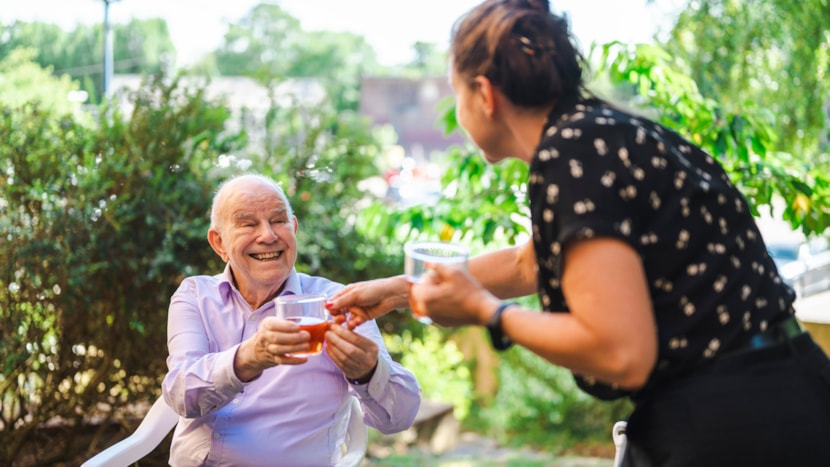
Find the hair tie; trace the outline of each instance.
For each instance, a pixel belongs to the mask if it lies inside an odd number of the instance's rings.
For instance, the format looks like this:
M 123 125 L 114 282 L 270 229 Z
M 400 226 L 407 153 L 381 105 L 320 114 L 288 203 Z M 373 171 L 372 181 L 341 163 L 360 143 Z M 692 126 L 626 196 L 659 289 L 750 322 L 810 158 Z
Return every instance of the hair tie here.
M 538 44 L 534 43 L 531 39 L 526 36 L 518 36 L 518 45 L 521 50 L 525 53 L 531 56 L 536 56 L 537 54 L 548 53 L 553 53 L 554 49 L 552 45 L 550 46 L 541 46 Z

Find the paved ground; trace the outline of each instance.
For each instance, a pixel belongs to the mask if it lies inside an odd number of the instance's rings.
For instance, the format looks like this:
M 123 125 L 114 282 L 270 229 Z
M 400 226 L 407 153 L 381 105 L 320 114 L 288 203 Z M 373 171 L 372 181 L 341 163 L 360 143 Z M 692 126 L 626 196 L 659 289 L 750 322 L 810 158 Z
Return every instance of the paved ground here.
M 410 446 L 404 449 L 391 445 L 383 446 L 384 443 L 374 443 L 370 448 L 369 455 L 360 467 L 485 467 L 612 467 L 613 445 L 609 435 L 608 458 L 571 456 L 563 457 L 527 449 L 507 448 L 499 445 L 495 440 L 469 432 L 460 434 L 458 442 L 454 447 L 440 454 L 433 454 L 421 448 Z

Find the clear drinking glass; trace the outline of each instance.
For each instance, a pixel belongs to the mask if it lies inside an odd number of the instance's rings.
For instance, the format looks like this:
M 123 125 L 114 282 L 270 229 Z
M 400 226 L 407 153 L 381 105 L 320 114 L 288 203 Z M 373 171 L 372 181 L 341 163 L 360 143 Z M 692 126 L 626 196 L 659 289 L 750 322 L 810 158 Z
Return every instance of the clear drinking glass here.
M 331 318 L 324 305 L 327 295 L 320 293 L 312 293 L 310 294 L 284 295 L 274 299 L 277 318 L 295 322 L 299 324 L 301 329 L 307 331 L 311 335 L 309 351 L 297 352 L 290 354 L 296 357 L 303 357 L 321 354 L 325 340 L 325 334 L 329 327 Z
M 466 270 L 469 251 L 467 247 L 453 243 L 429 241 L 416 241 L 405 244 L 405 275 L 410 284 L 410 292 L 412 284 L 421 282 L 428 269 L 428 264 L 438 264 L 449 265 Z M 431 324 L 432 320 L 423 311 L 418 309 L 412 301 L 410 295 L 410 305 L 414 318 L 425 324 Z

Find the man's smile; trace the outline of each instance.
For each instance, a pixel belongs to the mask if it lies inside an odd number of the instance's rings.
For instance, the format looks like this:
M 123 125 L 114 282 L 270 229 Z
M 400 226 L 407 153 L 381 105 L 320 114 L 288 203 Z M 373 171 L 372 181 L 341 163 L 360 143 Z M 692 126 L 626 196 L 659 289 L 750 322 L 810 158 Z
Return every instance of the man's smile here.
M 277 252 L 258 253 L 249 255 L 250 257 L 259 261 L 270 261 L 278 259 L 282 256 L 283 251 L 275 251 Z

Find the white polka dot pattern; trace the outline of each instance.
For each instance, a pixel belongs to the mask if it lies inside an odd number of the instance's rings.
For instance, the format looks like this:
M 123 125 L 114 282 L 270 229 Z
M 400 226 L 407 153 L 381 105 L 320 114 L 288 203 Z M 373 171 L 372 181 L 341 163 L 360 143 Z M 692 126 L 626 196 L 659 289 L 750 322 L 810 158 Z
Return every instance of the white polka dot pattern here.
M 733 186 L 717 160 L 673 132 L 647 120 L 624 113 L 595 100 L 584 100 L 553 112 L 530 169 L 529 184 L 534 241 L 538 257 L 541 305 L 548 311 L 568 311 L 561 287 L 562 258 L 571 242 L 598 237 L 613 237 L 623 240 L 640 254 L 645 268 L 659 331 L 658 363 L 649 383 L 653 386 L 687 368 L 711 360 L 778 319 L 776 314 L 791 313 L 792 291 L 782 283 L 768 255 L 742 194 Z M 582 388 L 602 398 L 625 395 L 603 384 L 576 377 Z

